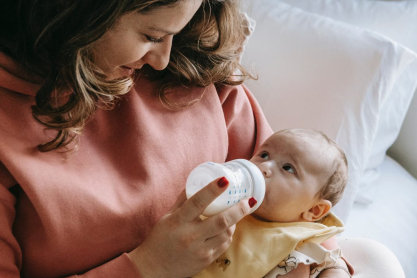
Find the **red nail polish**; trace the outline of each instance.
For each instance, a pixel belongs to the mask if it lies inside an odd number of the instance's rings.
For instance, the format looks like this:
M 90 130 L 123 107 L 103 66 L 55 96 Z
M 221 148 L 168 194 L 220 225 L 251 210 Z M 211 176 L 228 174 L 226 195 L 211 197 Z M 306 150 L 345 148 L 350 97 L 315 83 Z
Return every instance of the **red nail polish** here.
M 229 183 L 229 181 L 224 177 L 223 177 L 219 179 L 217 184 L 218 184 L 219 187 L 222 188 L 226 187 Z
M 250 207 L 251 208 L 252 208 L 257 204 L 257 200 L 253 197 L 251 197 L 248 201 L 248 203 Z

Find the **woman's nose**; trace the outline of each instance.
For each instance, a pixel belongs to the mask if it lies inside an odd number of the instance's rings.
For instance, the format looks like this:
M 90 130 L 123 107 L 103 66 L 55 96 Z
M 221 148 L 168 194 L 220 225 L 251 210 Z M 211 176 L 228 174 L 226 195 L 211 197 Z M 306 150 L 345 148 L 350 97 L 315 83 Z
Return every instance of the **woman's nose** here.
M 150 66 L 156 70 L 161 70 L 165 69 L 168 65 L 170 59 L 170 55 L 172 44 L 172 37 L 168 38 L 167 37 L 164 41 L 160 43 L 156 43 L 154 47 L 144 56 L 143 60 L 145 63 L 150 65 Z

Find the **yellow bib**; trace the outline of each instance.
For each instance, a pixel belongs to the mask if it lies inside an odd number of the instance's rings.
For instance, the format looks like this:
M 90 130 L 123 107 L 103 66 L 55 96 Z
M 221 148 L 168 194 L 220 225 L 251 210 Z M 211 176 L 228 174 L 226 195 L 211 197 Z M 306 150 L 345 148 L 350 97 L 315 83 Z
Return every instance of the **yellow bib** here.
M 300 244 L 306 241 L 313 242 L 319 244 L 344 230 L 342 222 L 333 214 L 331 213 L 319 223 L 306 222 L 286 223 L 266 222 L 258 220 L 251 216 L 247 216 L 238 223 L 233 237 L 233 240 L 227 251 L 200 273 L 194 276 L 196 278 L 224 278 L 228 277 L 233 278 L 237 277 L 242 278 L 259 278 L 264 276 L 275 267 L 283 260 Z

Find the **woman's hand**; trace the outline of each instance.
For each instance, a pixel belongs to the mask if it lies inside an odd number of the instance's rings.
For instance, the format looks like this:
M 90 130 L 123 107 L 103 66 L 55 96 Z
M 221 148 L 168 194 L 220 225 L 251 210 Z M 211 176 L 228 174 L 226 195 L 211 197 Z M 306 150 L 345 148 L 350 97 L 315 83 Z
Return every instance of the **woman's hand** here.
M 185 190 L 179 197 L 170 212 L 160 219 L 144 242 L 129 254 L 143 277 L 150 277 L 154 278 L 161 277 L 188 277 L 196 274 L 206 267 L 226 250 L 231 243 L 236 223 L 249 213 L 250 209 L 248 200 L 243 200 L 232 207 L 221 213 L 203 220 L 199 217 L 206 207 L 227 188 L 228 182 L 224 177 L 213 181 L 186 201 Z M 255 200 L 251 200 L 252 208 Z

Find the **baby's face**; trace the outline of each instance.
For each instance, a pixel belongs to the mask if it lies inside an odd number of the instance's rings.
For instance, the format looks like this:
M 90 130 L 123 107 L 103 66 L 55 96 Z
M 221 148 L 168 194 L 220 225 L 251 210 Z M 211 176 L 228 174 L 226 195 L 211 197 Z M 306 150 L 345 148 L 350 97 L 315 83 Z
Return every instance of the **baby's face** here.
M 304 211 L 308 211 L 319 198 L 318 193 L 321 187 L 330 173 L 331 166 L 322 150 L 320 140 L 313 138 L 303 138 L 287 132 L 273 134 L 259 149 L 256 155 L 252 157 L 251 162 L 258 166 L 264 176 L 266 184 L 266 192 L 264 200 L 260 207 L 252 215 L 267 221 L 282 222 L 288 222 L 303 221 L 302 214 Z

